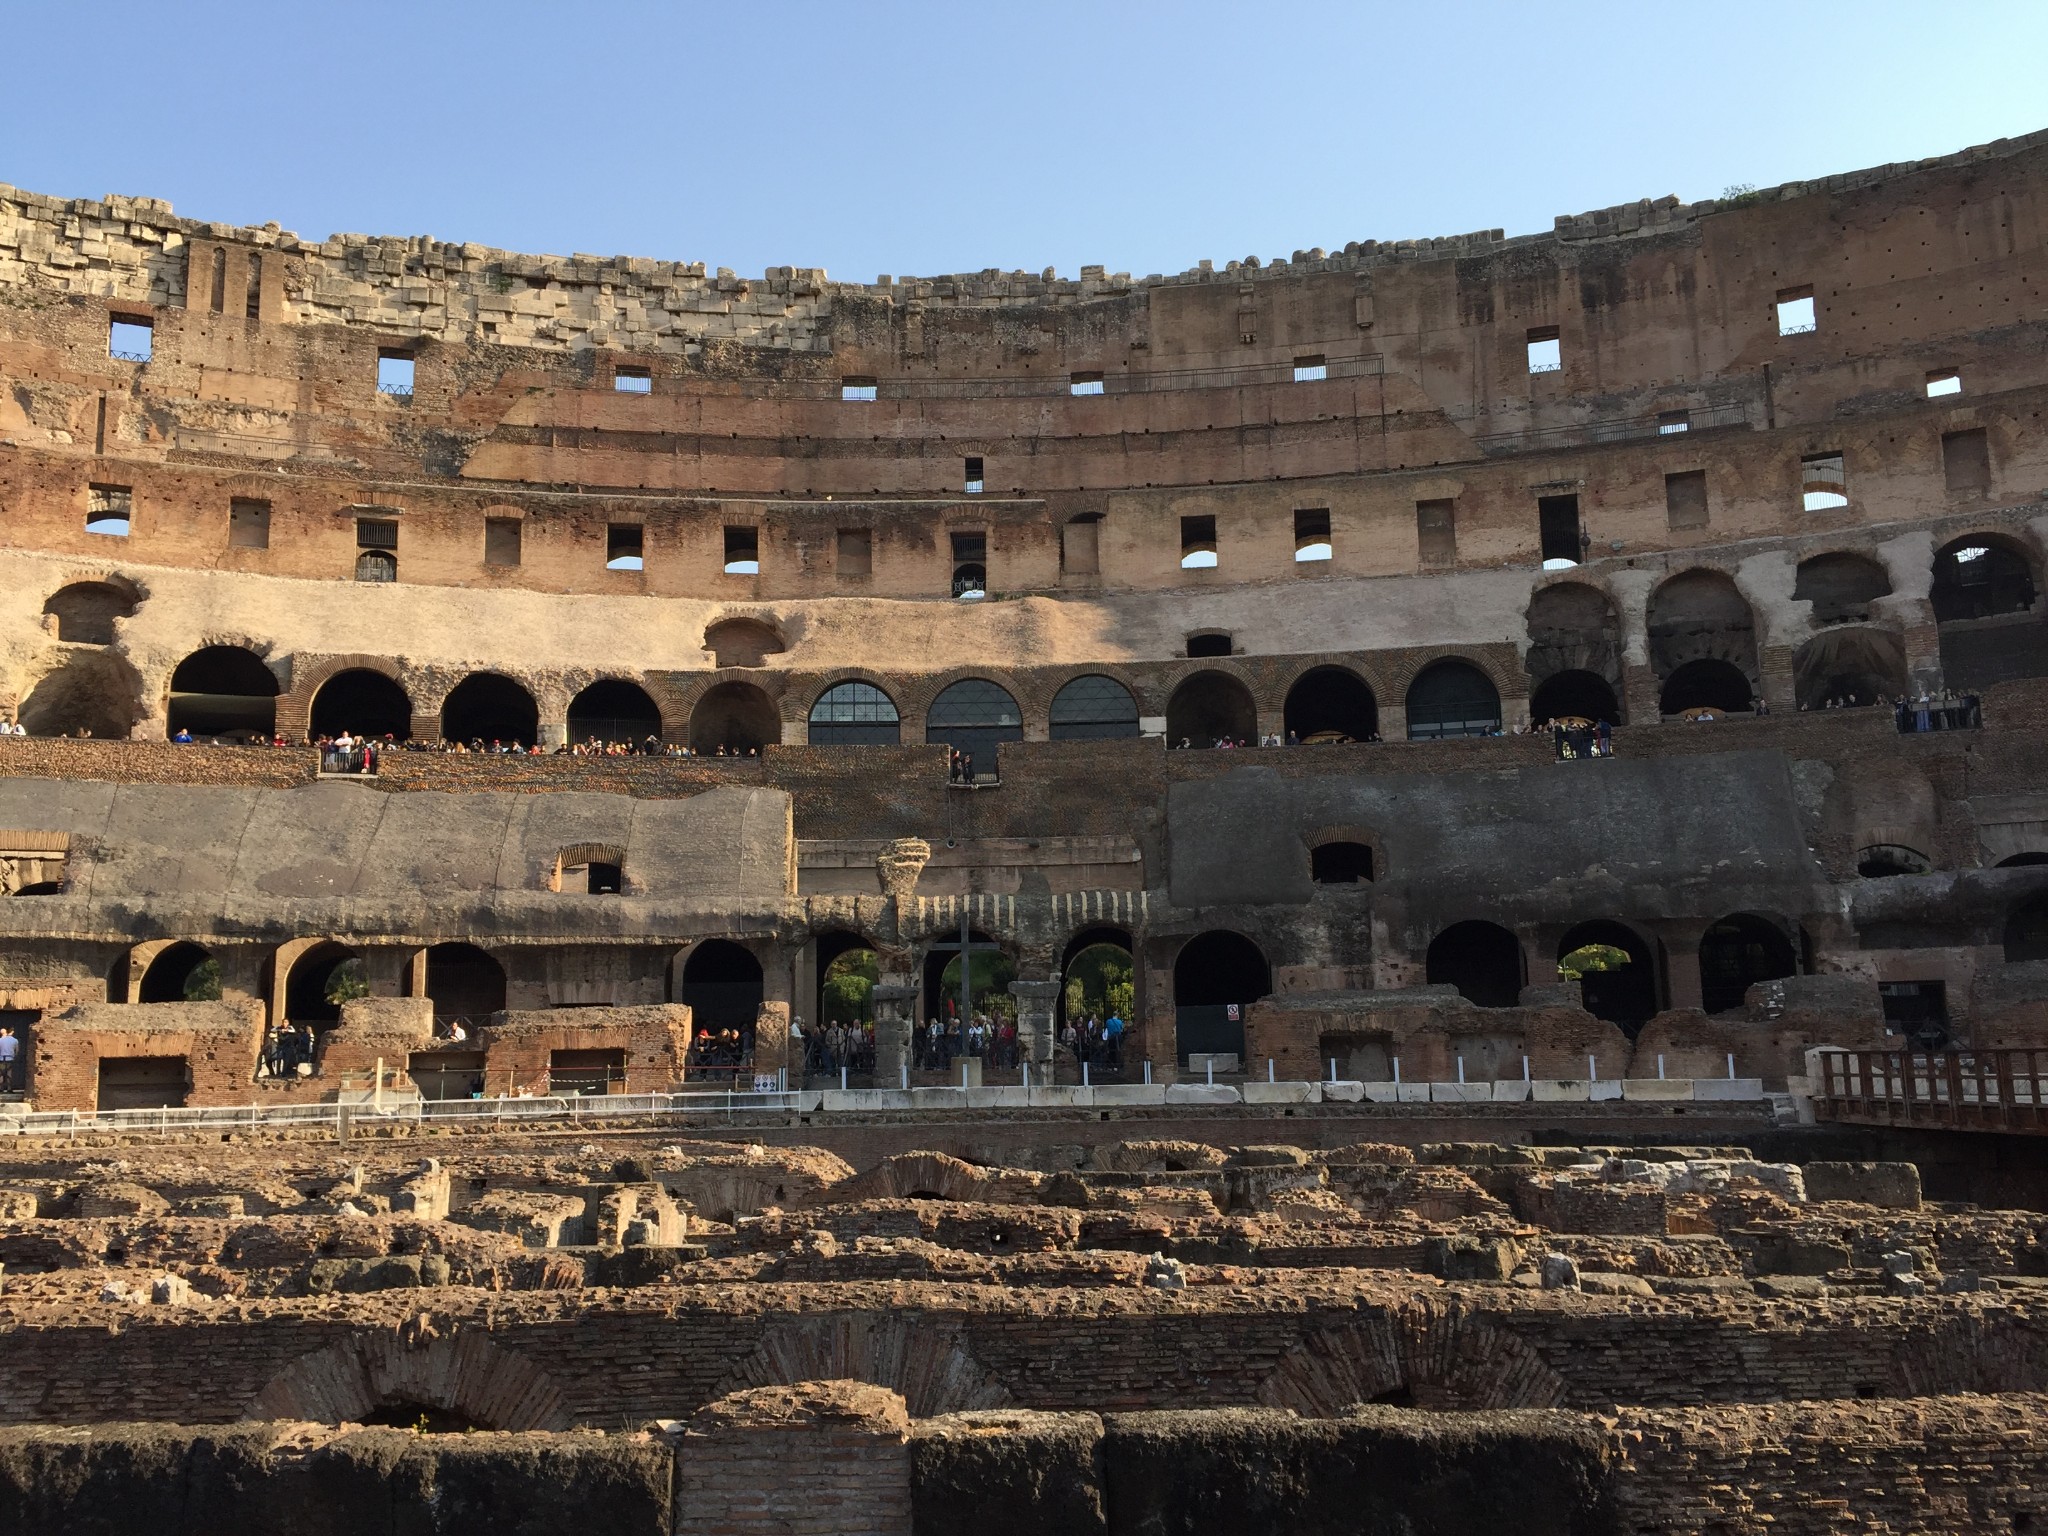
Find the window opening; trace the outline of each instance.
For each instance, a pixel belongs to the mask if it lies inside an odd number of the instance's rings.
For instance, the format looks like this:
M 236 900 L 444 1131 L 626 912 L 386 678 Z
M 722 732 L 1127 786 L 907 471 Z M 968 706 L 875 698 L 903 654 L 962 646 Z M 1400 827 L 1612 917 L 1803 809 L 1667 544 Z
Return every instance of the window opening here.
M 976 777 L 989 776 L 997 768 L 997 749 L 1002 742 L 1022 740 L 1021 713 L 1013 697 L 997 683 L 982 679 L 966 679 L 948 686 L 932 702 L 926 717 L 926 743 L 945 745 L 970 757 Z
M 1561 371 L 1562 367 L 1560 333 L 1557 327 L 1533 328 L 1527 334 L 1528 371 L 1531 375 Z
M 415 363 L 410 351 L 380 349 L 378 356 L 377 390 L 381 394 L 410 398 L 414 391 Z
M 1538 500 L 1540 541 L 1543 569 L 1561 569 L 1576 565 L 1582 559 L 1589 542 L 1580 524 L 1579 501 L 1576 494 L 1542 496 Z
M 1942 434 L 1942 454 L 1946 489 L 1951 492 L 1989 490 L 1991 478 L 1987 431 L 1981 428 Z
M 1104 393 L 1104 380 L 1101 372 L 1075 372 L 1070 379 L 1070 394 L 1075 396 L 1090 395 L 1100 395 Z
M 621 894 L 623 886 L 623 866 L 617 863 L 593 860 L 587 867 L 587 893 L 592 894 Z
M 271 508 L 271 504 L 265 500 L 236 497 L 230 501 L 229 541 L 230 547 L 260 549 L 268 548 Z
M 978 456 L 971 456 L 964 459 L 964 489 L 966 493 L 975 494 L 982 493 L 984 486 L 984 459 Z
M 398 524 L 393 520 L 372 518 L 358 518 L 357 523 L 357 541 L 359 548 L 386 550 L 395 550 L 398 546 Z
M 128 537 L 131 531 L 132 511 L 132 487 L 94 484 L 89 486 L 86 532 L 115 537 Z
M 1090 674 L 1071 680 L 1054 695 L 1049 714 L 1049 737 L 1053 740 L 1073 740 L 1135 737 L 1141 734 L 1136 700 L 1124 685 L 1109 677 Z
M 1817 316 L 1812 288 L 1801 288 L 1781 291 L 1777 296 L 1776 309 L 1778 332 L 1781 336 L 1811 333 L 1817 331 Z
M 1296 357 L 1293 366 L 1293 382 L 1307 382 L 1324 380 L 1329 376 L 1325 360 L 1322 356 Z
M 153 324 L 148 320 L 129 317 L 116 317 L 110 320 L 108 350 L 112 359 L 143 363 L 151 362 L 153 346 Z
M 950 538 L 954 566 L 950 590 L 955 598 L 978 599 L 986 595 L 987 579 L 986 570 L 987 548 L 986 533 L 980 530 L 952 531 Z
M 758 528 L 751 526 L 725 526 L 724 531 L 724 573 L 729 574 L 755 575 L 759 573 L 759 545 Z
M 900 740 L 900 721 L 898 709 L 886 693 L 867 682 L 849 681 L 834 685 L 819 696 L 810 711 L 808 740 L 812 745 L 897 745 Z
M 871 576 L 873 563 L 872 531 L 867 529 L 840 529 L 837 533 L 836 571 L 841 578 L 862 578 Z
M 609 524 L 607 528 L 606 557 L 606 569 L 616 571 L 638 571 L 644 569 L 643 529 L 641 525 Z
M 215 313 L 225 313 L 225 303 L 227 254 L 224 248 L 216 247 L 213 252 L 213 262 L 211 274 L 210 310 Z
M 621 366 L 614 370 L 614 391 L 622 393 L 651 394 L 652 384 L 651 372 L 647 367 Z
M 1845 459 L 1840 451 L 1803 456 L 1801 463 L 1802 495 L 1803 510 L 1808 511 L 1847 507 Z
M 1457 556 L 1454 501 L 1450 499 L 1436 499 L 1416 502 L 1418 543 L 1421 562 L 1424 566 L 1447 566 L 1456 563 Z
M 1100 575 L 1100 532 L 1102 513 L 1084 513 L 1071 518 L 1062 529 L 1061 556 L 1063 573 L 1079 575 Z
M 1191 658 L 1203 658 L 1228 656 L 1233 654 L 1233 636 L 1227 632 L 1203 632 L 1188 635 L 1185 649 L 1186 655 Z
M 1709 523 L 1706 474 L 1704 470 L 1670 473 L 1665 476 L 1668 527 L 1673 530 L 1705 528 Z
M 488 566 L 515 567 L 521 565 L 523 532 L 521 518 L 494 517 L 485 519 L 484 563 Z
M 1294 514 L 1295 556 L 1296 563 L 1304 563 L 1328 561 L 1333 558 L 1333 550 L 1330 514 L 1328 509 L 1297 509 Z
M 1937 1049 L 1949 1039 L 1949 1023 L 1944 980 L 1880 982 L 1879 991 L 1883 1018 L 1888 1029 L 1909 1036 L 1924 1049 Z
M 358 582 L 377 583 L 392 583 L 396 581 L 397 567 L 395 556 L 384 550 L 366 550 L 359 553 L 355 569 L 355 578 Z
M 1180 520 L 1182 555 L 1180 563 L 1183 569 L 1209 569 L 1218 566 L 1216 520 L 1213 515 L 1182 516 Z
M 847 378 L 842 381 L 841 390 L 841 400 L 851 402 L 871 402 L 877 399 L 878 388 L 877 381 L 871 378 Z
M 1670 435 L 1690 431 L 1689 411 L 1679 410 L 1659 413 L 1657 421 L 1659 435 Z
M 1936 397 L 1960 394 L 1962 390 L 1962 382 L 1958 371 L 1950 369 L 1929 373 L 1926 383 L 1926 393 L 1928 397 Z
M 247 280 L 245 298 L 245 318 L 260 319 L 261 277 L 264 257 L 259 253 L 250 253 L 247 270 Z
M 1311 878 L 1316 884 L 1352 884 L 1372 881 L 1374 877 L 1372 849 L 1367 844 L 1344 841 L 1322 843 L 1311 851 Z

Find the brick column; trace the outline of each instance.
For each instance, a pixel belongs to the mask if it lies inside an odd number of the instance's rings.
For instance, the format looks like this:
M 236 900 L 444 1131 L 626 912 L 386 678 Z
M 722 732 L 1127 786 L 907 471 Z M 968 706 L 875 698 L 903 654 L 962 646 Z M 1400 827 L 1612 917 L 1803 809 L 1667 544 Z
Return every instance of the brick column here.
M 890 1390 L 860 1382 L 844 1380 L 742 1390 L 707 1405 L 692 1418 L 678 1446 L 674 1498 L 676 1536 L 909 1536 L 911 1528 L 910 1422 L 903 1397 Z

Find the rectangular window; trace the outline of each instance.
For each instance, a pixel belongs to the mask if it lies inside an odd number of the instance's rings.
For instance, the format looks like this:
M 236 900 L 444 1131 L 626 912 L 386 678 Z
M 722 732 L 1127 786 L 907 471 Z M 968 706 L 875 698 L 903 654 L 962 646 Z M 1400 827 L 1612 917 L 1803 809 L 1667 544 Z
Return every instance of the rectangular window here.
M 1813 292 L 1810 287 L 1782 290 L 1777 296 L 1776 305 L 1778 332 L 1781 336 L 1811 333 L 1817 331 L 1817 317 Z
M 132 487 L 92 483 L 88 493 L 88 509 L 85 526 L 87 532 L 115 537 L 128 537 L 131 531 L 132 509 Z
M 871 402 L 877 399 L 877 381 L 871 378 L 850 378 L 843 379 L 841 389 L 841 400 L 851 402 Z
M 1544 568 L 1551 569 L 1578 563 L 1583 555 L 1585 543 L 1580 523 L 1579 500 L 1576 494 L 1542 496 L 1538 499 L 1540 546 Z
M 359 548 L 394 552 L 398 546 L 399 526 L 396 521 L 373 518 L 357 518 L 357 541 Z
M 1450 499 L 1433 499 L 1416 502 L 1418 544 L 1421 564 L 1425 566 L 1448 566 L 1456 563 L 1457 557 L 1454 501 Z
M 1333 550 L 1330 515 L 1328 509 L 1297 509 L 1294 514 L 1295 559 L 1297 563 L 1325 562 L 1333 559 Z
M 1659 413 L 1658 419 L 1658 435 L 1669 435 L 1689 431 L 1689 412 L 1682 410 Z
M 1075 372 L 1070 379 L 1070 394 L 1077 396 L 1086 395 L 1100 395 L 1104 393 L 1104 384 L 1103 375 L 1099 372 Z
M 1214 569 L 1218 563 L 1216 520 L 1212 514 L 1180 517 L 1182 557 L 1180 562 L 1183 569 Z
M 840 578 L 865 578 L 872 575 L 872 531 L 867 529 L 840 529 L 837 534 L 836 569 Z
M 644 531 L 642 525 L 608 524 L 606 546 L 606 569 L 617 571 L 640 571 L 644 569 Z
M 969 456 L 964 460 L 964 490 L 968 493 L 974 494 L 982 492 L 984 485 L 984 459 L 978 456 Z
M 521 564 L 523 532 L 521 518 L 491 517 L 485 519 L 484 562 L 487 566 L 516 567 Z
M 248 498 L 232 498 L 230 504 L 229 543 L 233 548 L 267 549 L 269 544 L 271 505 L 268 501 Z
M 1305 382 L 1325 380 L 1328 376 L 1326 362 L 1322 356 L 1296 357 L 1293 366 L 1293 382 Z
M 117 316 L 110 320 L 109 331 L 108 354 L 112 359 L 143 363 L 151 361 L 153 345 L 153 324 L 147 319 Z
M 1560 331 L 1556 326 L 1530 329 L 1527 335 L 1528 373 L 1535 374 L 1562 371 Z
M 1909 1035 L 1946 1028 L 1949 1022 L 1944 980 L 1879 983 L 1879 990 L 1883 1017 L 1888 1030 Z
M 1844 456 L 1840 451 L 1803 456 L 1801 464 L 1802 502 L 1803 510 L 1812 511 L 1843 507 L 1848 505 Z
M 614 378 L 614 392 L 642 394 L 650 394 L 652 387 L 651 371 L 646 367 L 622 366 L 615 369 Z
M 1963 388 L 1959 372 L 1953 369 L 1943 369 L 1929 374 L 1926 383 L 1926 393 L 1929 398 L 1960 394 Z
M 1705 528 L 1709 522 L 1706 474 L 1703 470 L 1666 474 L 1667 526 L 1673 530 Z
M 394 349 L 380 349 L 378 357 L 377 389 L 380 394 L 401 397 L 410 397 L 414 391 L 415 362 L 410 351 Z
M 1062 529 L 1061 562 L 1063 573 L 1079 575 L 1095 575 L 1100 573 L 1100 540 L 1101 514 L 1081 514 L 1069 520 Z
M 950 591 L 955 598 L 979 599 L 985 596 L 987 588 L 987 573 L 986 569 L 987 543 L 985 532 L 980 530 L 953 531 L 949 538 L 954 562 Z
M 987 555 L 987 541 L 985 532 L 980 530 L 954 531 L 949 535 L 954 562 L 985 562 Z
M 1980 428 L 1943 434 L 1942 455 L 1946 487 L 1949 492 L 1983 491 L 1990 489 L 1991 477 L 1987 431 Z
M 755 575 L 759 573 L 759 549 L 758 528 L 751 526 L 727 526 L 724 530 L 724 573 L 729 574 Z

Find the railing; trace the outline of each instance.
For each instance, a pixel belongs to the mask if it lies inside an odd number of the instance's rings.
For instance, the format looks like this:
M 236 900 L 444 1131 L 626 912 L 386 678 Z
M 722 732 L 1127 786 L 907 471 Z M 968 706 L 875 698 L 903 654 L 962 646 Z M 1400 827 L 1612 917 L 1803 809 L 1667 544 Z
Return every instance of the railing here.
M 1813 1084 L 1816 1118 L 1865 1123 L 2048 1133 L 2048 1050 L 1998 1049 L 1969 1052 L 1861 1051 L 1824 1050 L 1813 1053 L 1819 1068 Z

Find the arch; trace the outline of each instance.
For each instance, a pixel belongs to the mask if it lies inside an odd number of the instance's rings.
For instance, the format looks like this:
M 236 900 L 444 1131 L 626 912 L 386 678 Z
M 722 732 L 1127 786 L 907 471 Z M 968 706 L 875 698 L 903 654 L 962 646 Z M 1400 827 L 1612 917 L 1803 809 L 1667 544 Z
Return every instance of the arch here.
M 180 941 L 167 946 L 151 958 L 139 983 L 137 1002 L 154 1003 L 219 1000 L 221 994 L 218 965 L 208 951 L 195 943 Z
M 1708 708 L 1721 713 L 1743 713 L 1751 710 L 1755 696 L 1753 679 L 1731 663 L 1717 658 L 1702 658 L 1682 664 L 1665 680 L 1660 695 L 1660 712 L 1665 715 L 1676 715 L 1693 708 Z
M 1516 1006 L 1524 981 L 1524 959 L 1520 941 L 1508 929 L 1484 920 L 1464 920 L 1445 928 L 1431 941 L 1426 956 L 1426 980 L 1430 985 L 1454 985 L 1461 995 L 1478 1006 L 1494 1008 Z
M 182 729 L 196 736 L 226 736 L 238 739 L 267 738 L 275 732 L 278 678 L 254 651 L 241 645 L 216 644 L 204 647 L 183 659 L 171 675 L 166 728 L 173 737 Z
M 1957 622 L 2031 611 L 2038 588 L 2032 559 L 2024 547 L 2005 535 L 1977 532 L 1948 542 L 1935 554 L 1931 598 L 1937 623 Z
M 1353 824 L 1333 824 L 1320 827 L 1302 839 L 1311 854 L 1311 879 L 1320 884 L 1371 882 L 1385 872 L 1382 840 L 1368 828 Z
M 486 746 L 496 743 L 529 746 L 538 741 L 539 709 L 533 695 L 517 681 L 495 672 L 470 673 L 445 697 L 440 714 L 442 738 L 452 742 L 482 741 Z
M 1583 1007 L 1595 1016 L 1623 1027 L 1631 1036 L 1663 1007 L 1656 948 L 1651 942 L 1629 925 L 1609 920 L 1594 920 L 1578 924 L 1561 938 L 1557 951 L 1561 980 L 1567 958 L 1592 945 L 1621 951 L 1627 960 L 1615 968 L 1583 969 L 1579 977 Z
M 398 564 L 396 554 L 383 550 L 363 550 L 358 555 L 355 567 L 355 580 L 359 582 L 381 584 L 395 583 L 398 578 Z
M 138 590 L 126 582 L 106 580 L 70 583 L 48 596 L 42 611 L 56 619 L 56 638 L 61 642 L 95 645 L 113 645 L 115 638 L 115 620 L 133 616 L 141 600 Z
M 898 1309 L 782 1318 L 768 1324 L 757 1347 L 717 1386 L 715 1398 L 750 1388 L 823 1380 L 859 1380 L 901 1393 L 915 1418 L 1013 1405 L 1009 1390 L 972 1354 L 962 1332 L 932 1328 L 929 1321 Z
M 1884 566 L 1870 556 L 1851 552 L 1831 552 L 1806 559 L 1797 566 L 1793 600 L 1810 602 L 1813 622 L 1820 625 L 1869 622 L 1874 601 L 1890 595 L 1893 588 Z
M 1909 692 L 1903 644 L 1898 634 L 1871 626 L 1833 629 L 1814 638 L 1801 647 L 1794 657 L 1795 686 L 1799 705 L 1807 710 L 1829 707 L 1830 701 L 1841 700 L 1860 706 L 1881 703 Z
M 1620 714 L 1619 700 L 1613 685 L 1600 674 L 1585 669 L 1570 669 L 1554 673 L 1537 685 L 1530 698 L 1530 719 L 1539 725 L 1552 720 L 1570 717 L 1617 722 Z
M 1425 667 L 1410 686 L 1406 699 L 1408 735 L 1410 740 L 1492 735 L 1501 728 L 1501 703 L 1495 684 L 1477 666 L 1463 660 L 1442 660 Z
M 1694 568 L 1669 578 L 1652 593 L 1646 610 L 1651 666 L 1669 694 L 1669 684 L 1680 669 L 1696 661 L 1716 661 L 1744 679 L 1741 705 L 1721 705 L 1716 698 L 1716 707 L 1747 709 L 1749 700 L 1760 692 L 1754 616 L 1732 578 L 1720 571 Z M 1718 668 L 1691 675 L 1696 679 L 1709 673 L 1725 681 L 1727 673 Z M 1662 707 L 1665 714 L 1678 712 L 1667 703 Z
M 956 953 L 934 949 L 926 953 L 923 970 L 926 1017 L 952 1018 L 957 1014 L 959 1003 L 959 959 Z M 1016 966 L 1009 954 L 1000 949 L 987 948 L 972 951 L 969 976 L 969 1005 L 975 1008 L 988 994 L 1007 994 L 1008 984 L 1016 978 Z M 975 945 L 988 945 L 993 942 L 987 932 L 970 928 L 968 941 Z M 946 940 L 957 940 L 957 927 L 940 936 Z
M 140 680 L 126 660 L 113 651 L 76 651 L 64 654 L 63 663 L 41 677 L 20 704 L 16 720 L 33 736 L 47 737 L 88 735 L 104 739 L 126 739 L 142 714 Z
M 2020 900 L 2009 909 L 2002 936 L 2004 958 L 2009 963 L 2023 963 L 2048 959 L 2048 893 L 2041 893 Z
M 492 1342 L 484 1330 L 466 1329 L 424 1338 L 417 1329 L 403 1328 L 353 1334 L 296 1361 L 268 1381 L 244 1410 L 244 1418 L 359 1424 L 392 1404 L 422 1404 L 458 1415 L 474 1425 L 497 1430 L 567 1430 L 574 1425 L 555 1380 L 529 1360 Z
M 1106 1019 L 1111 1012 L 1119 1012 L 1128 1029 L 1135 1026 L 1137 974 L 1134 939 L 1128 930 L 1112 925 L 1096 925 L 1084 928 L 1070 937 L 1062 953 L 1058 993 L 1055 999 L 1055 1026 L 1064 1027 L 1070 1012 L 1069 992 L 1077 989 L 1083 1008 Z
M 308 948 L 293 961 L 286 976 L 284 1019 L 294 1023 L 309 1023 L 318 1031 L 338 1023 L 341 997 L 360 986 L 362 963 L 357 951 L 333 941 L 323 941 Z
M 980 678 L 968 678 L 950 684 L 935 697 L 926 713 L 926 741 L 965 753 L 974 759 L 977 773 L 985 773 L 996 765 L 999 744 L 1022 739 L 1021 710 L 1010 693 L 995 682 Z
M 808 719 L 808 741 L 814 745 L 898 745 L 901 738 L 900 715 L 894 700 L 877 685 L 857 679 L 839 682 L 824 690 L 813 704 Z
M 1747 987 L 1758 982 L 1793 976 L 1798 970 L 1796 950 L 1785 929 L 1771 919 L 1748 913 L 1736 913 L 1722 918 L 1710 926 L 1700 940 L 1699 957 L 1703 1010 L 1711 1015 L 1742 1008 Z
M 352 734 L 410 740 L 412 705 L 404 688 L 389 675 L 367 668 L 349 668 L 326 679 L 314 694 L 309 715 L 309 728 L 314 736 L 335 736 L 346 730 Z
M 564 846 L 559 850 L 549 872 L 548 887 L 551 891 L 596 894 L 620 894 L 623 889 L 626 850 L 620 845 L 586 843 Z
M 1928 873 L 1932 868 L 1932 861 L 1926 853 L 1907 845 L 1892 843 L 1875 843 L 1859 848 L 1857 855 L 1857 873 L 1864 878 L 1885 878 L 1893 876 Z
M 660 708 L 643 688 L 629 681 L 608 678 L 595 681 L 576 694 L 567 711 L 568 739 L 580 743 L 594 738 L 607 742 L 640 743 L 649 735 L 661 737 L 665 730 Z
M 734 616 L 716 620 L 707 627 L 704 636 L 704 648 L 712 651 L 718 668 L 749 668 L 765 666 L 767 656 L 784 653 L 788 647 L 775 626 L 763 619 L 747 616 Z
M 1338 740 L 1369 741 L 1378 737 L 1377 703 L 1371 687 L 1350 669 L 1326 664 L 1304 672 L 1289 689 L 1283 707 L 1285 732 L 1290 741 Z
M 1361 1403 L 1390 1402 L 1441 1411 L 1562 1407 L 1568 1397 L 1564 1380 L 1527 1341 L 1435 1298 L 1419 1298 L 1392 1309 L 1370 1313 L 1360 1322 L 1311 1334 L 1283 1356 L 1253 1394 L 1260 1404 L 1314 1418 L 1339 1417 Z
M 781 723 L 778 708 L 763 689 L 751 683 L 730 681 L 714 685 L 700 697 L 691 715 L 690 746 L 699 755 L 717 754 L 722 748 L 726 755 L 745 755 L 781 741 Z
M 872 985 L 864 989 L 848 982 L 835 989 L 830 984 L 835 978 L 835 966 L 843 978 L 857 975 L 865 981 L 868 969 L 879 971 L 879 954 L 875 945 L 862 935 L 846 930 L 833 930 L 818 935 L 814 942 L 815 987 L 812 1018 L 820 1026 L 837 1021 L 866 1022 L 872 1017 Z M 865 954 L 874 963 L 872 967 L 857 959 Z M 852 965 L 840 967 L 842 960 L 852 960 Z
M 1177 1055 L 1184 1059 L 1192 1052 L 1223 1052 L 1244 1055 L 1244 1017 L 1250 1004 L 1272 992 L 1271 966 L 1261 948 L 1250 938 L 1231 930 L 1208 930 L 1185 941 L 1174 956 L 1173 979 Z
M 1525 620 L 1529 645 L 1523 662 L 1533 690 L 1560 673 L 1585 672 L 1602 680 L 1618 695 L 1622 657 L 1620 624 L 1614 605 L 1603 591 L 1580 581 L 1564 581 L 1538 589 L 1532 596 Z M 1535 711 L 1532 697 L 1532 717 L 1539 720 L 1547 716 Z M 1607 718 L 1619 721 L 1618 713 Z
M 426 994 L 433 1004 L 433 1016 L 437 1023 L 455 1019 L 477 1024 L 506 1009 L 507 987 L 504 967 L 484 949 L 466 942 L 445 942 L 429 947 L 426 954 Z
M 1100 674 L 1087 674 L 1070 680 L 1054 695 L 1049 712 L 1049 737 L 1053 740 L 1074 740 L 1136 737 L 1140 734 L 1139 711 L 1135 697 L 1121 682 Z
M 1255 740 L 1257 733 L 1257 712 L 1250 689 L 1230 673 L 1208 670 L 1192 674 L 1176 686 L 1167 704 L 1167 744 L 1174 748 L 1184 743 L 1196 747 L 1210 747 L 1222 740 Z
M 752 951 L 729 939 L 700 940 L 688 953 L 682 971 L 680 1001 L 692 1010 L 692 1032 L 732 1028 L 751 1033 L 756 1023 L 764 994 L 763 967 Z
M 2048 865 L 2048 851 L 2022 851 L 1999 860 L 1993 867 L 2002 868 Z

